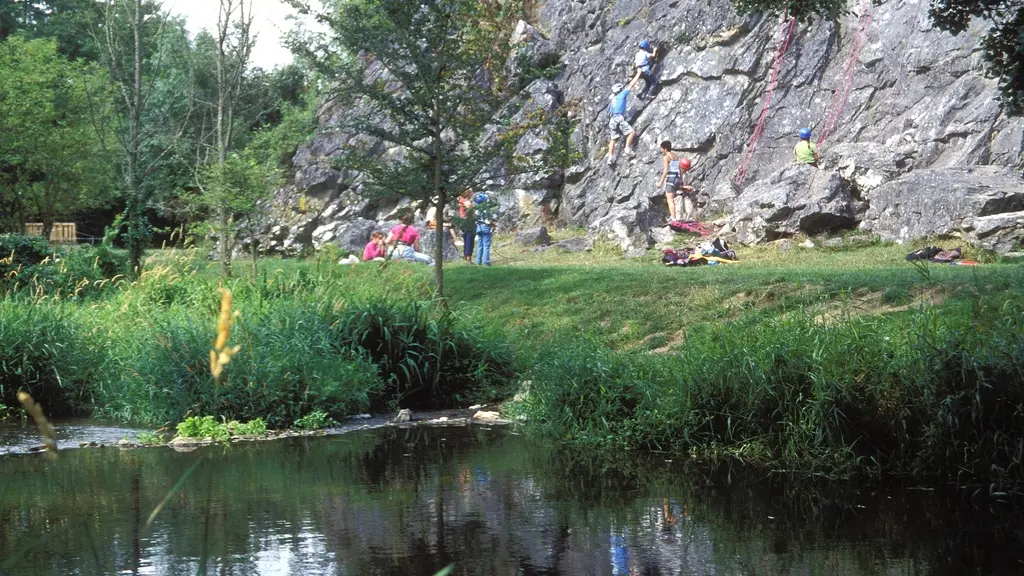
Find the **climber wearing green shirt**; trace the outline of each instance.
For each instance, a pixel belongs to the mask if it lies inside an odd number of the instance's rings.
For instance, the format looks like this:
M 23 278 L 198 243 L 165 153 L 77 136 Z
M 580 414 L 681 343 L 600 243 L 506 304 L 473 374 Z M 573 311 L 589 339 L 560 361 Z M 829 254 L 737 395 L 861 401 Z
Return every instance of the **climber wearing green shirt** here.
M 796 162 L 809 164 L 817 168 L 819 159 L 816 145 L 809 141 L 812 133 L 810 128 L 802 128 L 799 133 L 800 141 L 794 148 L 794 157 Z

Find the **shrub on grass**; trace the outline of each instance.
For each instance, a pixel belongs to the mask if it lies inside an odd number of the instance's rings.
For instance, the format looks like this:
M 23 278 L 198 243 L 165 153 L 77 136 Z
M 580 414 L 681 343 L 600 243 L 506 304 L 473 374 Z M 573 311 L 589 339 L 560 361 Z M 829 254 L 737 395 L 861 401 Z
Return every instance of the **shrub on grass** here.
M 88 335 L 84 334 L 78 316 L 67 307 L 59 304 L 35 305 L 13 300 L 2 300 L 0 304 L 0 404 L 18 408 L 17 391 L 27 391 L 52 416 L 66 416 L 88 412 L 91 399 L 88 385 L 96 375 L 95 369 L 101 361 L 87 347 Z
M 374 408 L 383 408 L 392 403 L 419 408 L 454 407 L 493 391 L 506 389 L 514 376 L 514 357 L 506 344 L 478 330 L 465 329 L 460 324 L 457 314 L 450 312 L 434 315 L 426 304 L 415 303 L 401 304 L 375 302 L 363 305 L 353 305 L 330 314 L 331 339 L 339 349 L 364 352 L 377 366 L 386 386 L 374 397 Z
M 1017 432 L 1024 426 L 1024 350 L 1018 309 L 1001 321 L 981 321 L 990 330 L 980 331 L 966 318 L 967 307 L 953 308 L 943 314 L 921 313 L 850 320 L 839 326 L 821 325 L 802 314 L 693 330 L 681 354 L 669 357 L 638 352 L 616 353 L 591 340 L 548 348 L 531 372 L 531 394 L 520 408 L 539 430 L 575 443 L 617 450 L 643 448 L 692 452 L 710 456 L 729 455 L 772 462 L 787 467 L 843 474 L 868 469 L 905 473 L 955 475 L 960 471 L 974 479 L 989 476 L 995 481 L 1023 476 L 1024 451 Z
M 328 337 L 330 330 L 319 315 L 298 305 L 282 305 L 268 311 L 240 318 L 232 334 L 232 343 L 242 347 L 232 359 L 218 385 L 209 374 L 208 356 L 212 341 L 212 329 L 208 314 L 197 315 L 179 305 L 153 314 L 136 325 L 122 326 L 110 332 L 111 360 L 98 387 L 98 414 L 124 420 L 158 424 L 178 422 L 189 413 L 216 414 L 230 419 L 247 420 L 263 417 L 270 426 L 283 428 L 315 408 L 337 416 L 365 410 L 382 385 L 373 364 L 354 352 L 335 349 Z

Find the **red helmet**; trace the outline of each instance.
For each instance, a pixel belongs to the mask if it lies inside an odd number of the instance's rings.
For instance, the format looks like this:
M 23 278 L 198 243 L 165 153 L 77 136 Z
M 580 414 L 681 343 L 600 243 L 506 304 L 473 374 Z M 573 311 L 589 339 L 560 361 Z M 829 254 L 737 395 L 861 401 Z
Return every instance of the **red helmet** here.
M 692 164 L 690 159 L 688 158 L 683 158 L 682 160 L 681 158 L 679 165 L 681 170 L 686 171 L 687 171 L 691 168 Z

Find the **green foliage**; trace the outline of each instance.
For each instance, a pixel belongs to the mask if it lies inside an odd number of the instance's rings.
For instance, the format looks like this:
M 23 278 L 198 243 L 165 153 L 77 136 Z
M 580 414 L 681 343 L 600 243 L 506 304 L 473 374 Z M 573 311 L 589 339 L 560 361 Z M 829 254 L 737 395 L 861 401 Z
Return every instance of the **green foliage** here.
M 332 418 L 325 412 L 321 410 L 315 410 L 298 419 L 294 423 L 294 427 L 303 430 L 316 430 L 339 425 L 338 422 Z
M 227 426 L 232 435 L 249 436 L 261 436 L 267 433 L 267 427 L 262 418 L 257 418 L 250 421 L 243 423 L 235 421 L 228 422 Z
M 1012 431 L 1024 424 L 1024 341 L 1021 337 L 1021 306 L 1012 306 L 977 319 L 984 330 L 969 319 L 970 304 L 964 303 L 942 313 L 922 312 L 868 319 L 853 319 L 833 327 L 799 314 L 768 320 L 731 322 L 717 328 L 692 330 L 685 348 L 677 355 L 613 352 L 595 341 L 581 340 L 546 351 L 528 376 L 532 383 L 529 397 L 519 409 L 538 428 L 575 444 L 613 450 L 644 448 L 768 462 L 788 468 L 844 474 L 869 470 L 900 473 L 945 474 L 1000 481 L 1024 475 L 1024 454 Z
M 389 304 L 381 302 L 372 302 L 364 306 L 349 307 L 331 318 L 332 339 L 338 346 L 363 351 L 375 362 L 387 385 L 373 404 L 378 408 L 385 408 L 385 403 L 397 401 L 398 405 L 437 408 L 458 406 L 472 398 L 471 393 L 478 383 L 485 382 L 500 389 L 508 385 L 514 375 L 514 359 L 509 348 L 497 339 L 488 337 L 478 330 L 467 330 L 460 327 L 456 313 L 448 312 L 435 315 L 428 306 L 414 302 L 407 304 Z
M 0 234 L 0 271 L 5 277 L 10 271 L 23 266 L 33 266 L 52 256 L 53 252 L 48 242 L 42 237 L 7 233 L 9 234 Z
M 160 435 L 153 432 L 145 431 L 137 433 L 136 438 L 137 442 L 145 446 L 158 446 L 166 444 L 166 440 Z
M 43 405 L 49 415 L 66 416 L 86 411 L 93 403 L 88 384 L 98 376 L 96 358 L 89 353 L 89 338 L 80 322 L 81 316 L 77 311 L 55 306 L 33 305 L 6 299 L 0 302 L 0 403 L 12 407 L 19 407 L 16 396 L 19 391 L 27 392 Z
M 227 441 L 234 436 L 263 436 L 267 431 L 266 425 L 262 418 L 256 418 L 244 423 L 233 420 L 229 421 L 223 420 L 219 422 L 212 416 L 189 417 L 177 425 L 176 429 L 179 436 L 184 438 L 201 439 L 210 438 L 217 441 Z
M 106 246 L 89 247 L 85 246 L 60 249 L 55 249 L 41 238 L 10 234 L 0 235 L 0 253 L 5 254 L 0 259 L 0 289 L 4 295 L 25 295 L 37 298 L 48 296 L 76 298 L 88 297 L 103 293 L 111 288 L 110 281 L 128 272 L 127 259 L 125 255 Z
M 331 44 L 324 44 L 320 35 L 292 38 L 292 47 L 311 61 L 319 74 L 332 79 L 330 99 L 348 106 L 344 114 L 337 114 L 340 131 L 362 134 L 403 150 L 403 160 L 397 163 L 392 155 L 381 155 L 377 146 L 352 146 L 334 160 L 339 169 L 357 169 L 365 178 L 363 189 L 374 195 L 401 195 L 436 206 L 439 220 L 443 219 L 445 210 L 455 204 L 457 192 L 483 183 L 483 174 L 501 159 L 510 172 L 530 172 L 550 168 L 552 160 L 523 158 L 514 154 L 519 134 L 545 128 L 558 113 L 531 112 L 526 95 L 521 94 L 521 79 L 532 74 L 522 67 L 532 59 L 516 59 L 519 48 L 508 40 L 524 12 L 522 0 L 488 3 L 475 0 L 431 0 L 424 2 L 395 2 L 387 0 L 365 0 L 333 4 L 316 18 L 330 30 Z M 435 255 L 435 286 L 439 297 L 444 297 L 442 243 L 437 243 Z M 301 0 L 290 0 L 295 7 L 309 11 Z M 506 66 L 507 62 L 518 62 L 521 66 Z
M 200 439 L 212 439 L 216 441 L 228 441 L 231 435 L 227 423 L 219 422 L 212 416 L 205 416 L 203 417 L 189 417 L 177 425 L 176 429 L 178 436 L 185 438 Z
M 0 142 L 0 210 L 12 219 L 39 218 L 48 234 L 50 225 L 59 217 L 70 216 L 83 209 L 103 206 L 111 197 L 109 164 L 90 118 L 91 109 L 104 107 L 110 93 L 99 91 L 87 92 L 86 86 L 99 84 L 100 72 L 96 66 L 69 61 L 58 53 L 56 44 L 50 40 L 27 40 L 20 36 L 11 36 L 0 47 L 0 100 L 4 104 L 0 111 L 0 130 L 5 136 Z M 21 222 L 9 222 L 4 223 L 9 228 Z

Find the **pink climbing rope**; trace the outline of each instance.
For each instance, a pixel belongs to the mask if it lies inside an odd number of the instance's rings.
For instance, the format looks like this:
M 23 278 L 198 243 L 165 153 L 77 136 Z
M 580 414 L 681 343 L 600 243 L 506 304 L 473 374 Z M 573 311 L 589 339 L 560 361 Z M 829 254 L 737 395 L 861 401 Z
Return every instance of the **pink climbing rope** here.
M 867 37 L 867 31 L 873 16 L 873 0 L 862 0 L 862 8 L 859 20 L 859 29 L 843 69 L 840 86 L 834 95 L 826 120 L 824 127 L 820 130 L 817 142 L 819 146 L 834 132 L 853 85 L 856 66 Z
M 791 19 L 787 22 L 784 22 L 780 28 L 780 39 L 775 54 L 768 84 L 765 90 L 765 97 L 763 107 L 753 133 L 747 144 L 739 167 L 736 172 L 735 184 L 741 187 L 746 176 L 750 161 L 752 158 L 766 121 L 774 91 L 777 85 L 785 55 L 791 42 L 796 23 L 795 19 Z

